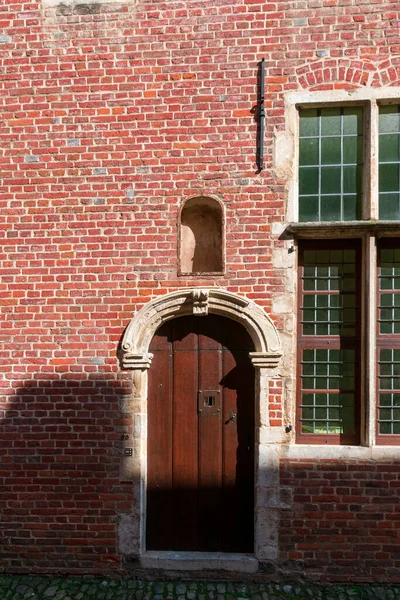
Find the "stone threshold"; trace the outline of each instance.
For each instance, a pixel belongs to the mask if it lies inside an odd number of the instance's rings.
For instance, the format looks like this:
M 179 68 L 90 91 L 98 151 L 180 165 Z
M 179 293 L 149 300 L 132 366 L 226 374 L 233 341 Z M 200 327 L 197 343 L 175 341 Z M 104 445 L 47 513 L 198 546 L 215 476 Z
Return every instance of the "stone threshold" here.
M 246 573 L 256 573 L 258 570 L 258 560 L 251 554 L 212 552 L 188 552 L 166 551 L 147 551 L 140 557 L 140 567 L 147 569 L 160 569 L 168 571 L 202 571 L 206 570 L 219 571 L 228 571 Z

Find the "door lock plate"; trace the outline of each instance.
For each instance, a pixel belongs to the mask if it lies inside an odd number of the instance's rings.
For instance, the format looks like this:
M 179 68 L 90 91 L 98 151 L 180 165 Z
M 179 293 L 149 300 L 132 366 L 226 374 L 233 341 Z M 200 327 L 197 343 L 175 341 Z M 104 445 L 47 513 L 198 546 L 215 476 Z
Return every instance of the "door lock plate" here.
M 199 390 L 198 395 L 198 412 L 207 414 L 210 413 L 220 413 L 221 409 L 220 402 L 220 390 Z

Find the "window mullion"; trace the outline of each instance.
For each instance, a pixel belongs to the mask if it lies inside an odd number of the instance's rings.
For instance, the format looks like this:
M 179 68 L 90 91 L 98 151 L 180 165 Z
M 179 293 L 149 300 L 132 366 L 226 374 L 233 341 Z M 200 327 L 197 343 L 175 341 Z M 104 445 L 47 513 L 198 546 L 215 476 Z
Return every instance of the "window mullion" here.
M 364 187 L 365 191 L 364 198 L 364 218 L 369 219 L 379 219 L 379 165 L 378 161 L 379 133 L 379 106 L 374 98 L 366 108 L 366 130 L 369 131 L 369 142 L 366 143 L 365 148 L 366 165 L 364 171 Z
M 365 268 L 363 269 L 364 279 L 362 283 L 362 287 L 365 291 L 366 306 L 364 311 L 365 317 L 365 326 L 362 330 L 362 347 L 365 353 L 362 362 L 365 370 L 362 376 L 361 397 L 364 398 L 364 405 L 361 412 L 361 429 L 364 433 L 365 438 L 363 441 L 365 445 L 370 446 L 375 445 L 375 434 L 376 404 L 374 400 L 376 396 L 376 331 L 377 311 L 376 307 L 377 297 L 377 280 L 376 276 L 377 254 L 376 238 L 373 236 L 368 236 L 365 241 L 364 245 L 365 249 Z

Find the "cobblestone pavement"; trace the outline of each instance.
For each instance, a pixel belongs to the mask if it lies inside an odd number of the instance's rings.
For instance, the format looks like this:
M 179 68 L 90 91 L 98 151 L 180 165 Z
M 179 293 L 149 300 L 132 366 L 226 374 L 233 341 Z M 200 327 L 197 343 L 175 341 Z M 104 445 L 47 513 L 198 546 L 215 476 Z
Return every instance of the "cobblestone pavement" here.
M 400 600 L 400 585 L 318 585 L 260 584 L 233 582 L 178 581 L 142 581 L 130 579 L 115 579 L 95 577 L 90 579 L 71 577 L 44 577 L 40 576 L 0 575 L 0 600 L 167 600 L 308 600 L 312 599 L 325 600 Z

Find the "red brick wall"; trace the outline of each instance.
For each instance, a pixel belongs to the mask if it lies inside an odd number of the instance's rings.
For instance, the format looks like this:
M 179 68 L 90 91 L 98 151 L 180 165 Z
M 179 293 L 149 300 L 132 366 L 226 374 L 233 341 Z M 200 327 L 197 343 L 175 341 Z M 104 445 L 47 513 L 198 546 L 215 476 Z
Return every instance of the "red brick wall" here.
M 118 514 L 129 512 L 132 502 L 131 485 L 119 483 L 120 438 L 131 426 L 119 418 L 118 399 L 128 384 L 118 373 L 116 351 L 125 327 L 136 310 L 153 297 L 187 285 L 220 286 L 251 298 L 266 309 L 280 330 L 285 325 L 282 316 L 272 314 L 272 296 L 285 290 L 285 271 L 272 267 L 272 251 L 284 243 L 271 234 L 272 223 L 283 222 L 286 208 L 285 182 L 274 176 L 272 165 L 273 132 L 284 129 L 284 91 L 400 83 L 398 1 L 320 0 L 265 2 L 258 0 L 151 1 L 131 0 L 126 5 L 48 6 L 36 1 L 3 0 L 0 5 L 0 274 L 1 330 L 0 334 L 1 500 L 3 539 L 0 558 L 6 570 L 116 571 L 119 567 L 115 536 Z M 227 232 L 226 277 L 198 279 L 177 277 L 176 215 L 184 198 L 199 194 L 215 194 L 225 203 Z M 256 127 L 255 119 L 257 62 L 266 58 L 266 169 L 257 175 L 255 161 Z M 281 388 L 278 379 L 274 384 L 273 424 L 281 425 Z
M 293 510 L 283 511 L 280 526 L 280 539 L 281 559 L 285 562 L 292 563 L 310 579 L 336 581 L 363 581 L 398 582 L 400 562 L 400 507 L 399 500 L 400 478 L 400 460 L 381 462 L 382 461 L 310 460 L 285 460 L 281 466 L 281 483 L 292 491 Z

